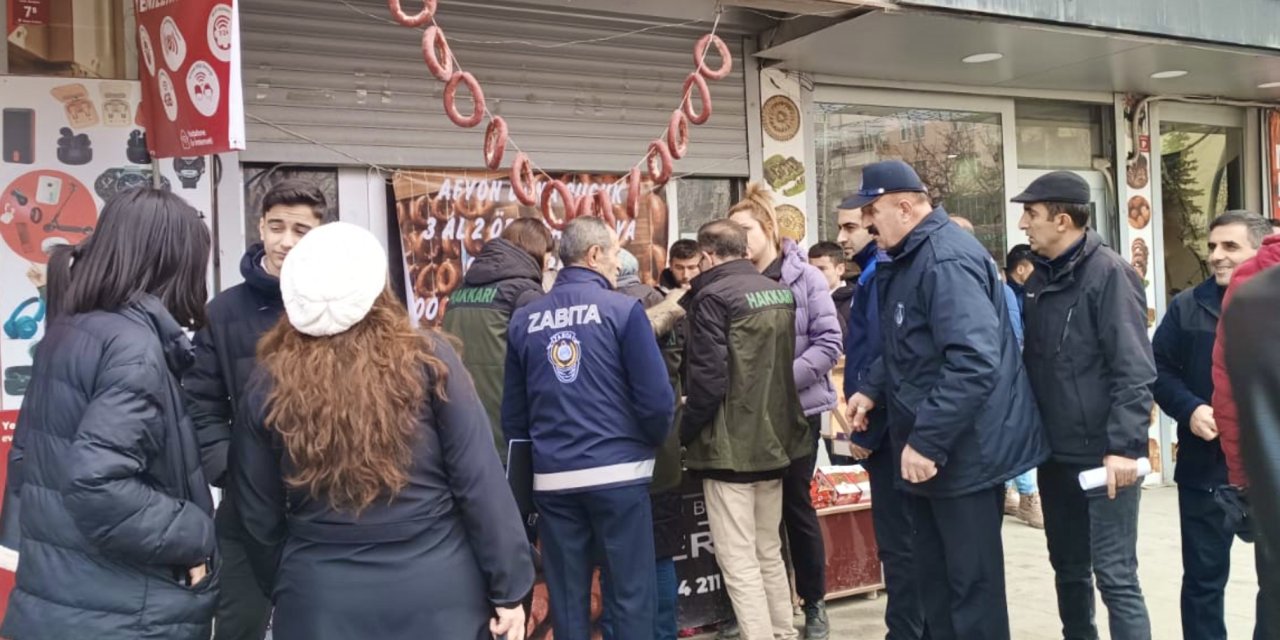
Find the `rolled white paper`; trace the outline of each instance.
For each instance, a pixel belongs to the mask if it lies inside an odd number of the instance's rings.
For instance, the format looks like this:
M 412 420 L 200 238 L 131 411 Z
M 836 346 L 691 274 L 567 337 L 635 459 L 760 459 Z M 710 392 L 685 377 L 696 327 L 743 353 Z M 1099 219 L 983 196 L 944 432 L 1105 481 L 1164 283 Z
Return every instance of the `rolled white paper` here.
M 1079 473 L 1078 478 L 1079 483 L 1082 489 L 1086 491 L 1106 486 L 1107 478 L 1106 467 L 1097 467 Z M 1139 478 L 1143 478 L 1151 473 L 1152 469 L 1148 458 L 1144 457 L 1137 460 Z

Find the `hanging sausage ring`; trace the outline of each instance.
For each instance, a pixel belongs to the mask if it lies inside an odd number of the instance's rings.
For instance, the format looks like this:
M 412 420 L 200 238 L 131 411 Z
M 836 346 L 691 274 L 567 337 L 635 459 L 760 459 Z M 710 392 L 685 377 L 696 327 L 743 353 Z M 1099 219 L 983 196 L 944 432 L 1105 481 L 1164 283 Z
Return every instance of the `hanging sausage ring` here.
M 444 90 L 444 103 L 446 114 L 453 123 L 460 127 L 467 128 L 475 127 L 483 120 L 485 112 L 485 101 L 483 93 L 479 84 L 470 72 L 456 71 L 449 80 Z M 468 117 L 464 118 L 458 111 L 455 103 L 456 99 L 456 94 L 459 84 L 465 84 L 472 95 L 473 105 L 473 113 Z
M 712 80 L 721 80 L 727 77 L 732 69 L 732 56 L 725 42 L 718 36 L 714 34 L 707 34 L 698 40 L 694 49 L 694 59 L 697 66 L 698 73 Z M 705 59 L 708 49 L 713 43 L 722 60 L 720 68 L 713 70 L 706 65 Z
M 490 122 L 485 134 L 484 153 L 485 165 L 491 170 L 496 170 L 500 167 L 508 140 L 508 127 L 504 119 L 500 116 L 494 116 Z
M 690 124 L 688 116 L 681 110 L 677 109 L 672 113 L 667 132 L 667 145 L 672 157 L 677 160 L 682 158 L 687 154 L 690 137 L 689 128 Z
M 525 153 L 519 152 L 516 157 L 511 168 L 510 183 L 514 196 L 522 205 L 531 207 L 538 206 L 537 194 L 535 190 L 535 180 L 531 164 Z
M 577 217 L 592 216 L 600 218 L 611 226 L 616 225 L 616 219 L 613 213 L 613 205 L 607 189 L 602 189 L 592 194 L 582 196 L 576 206 Z
M 708 121 L 712 113 L 712 104 L 708 86 L 705 79 L 699 73 L 695 72 L 689 75 L 683 86 L 683 99 L 681 107 L 683 112 L 692 124 L 701 125 Z M 693 88 L 696 88 L 702 107 L 700 112 L 693 112 Z
M 627 215 L 633 220 L 638 219 L 639 215 L 641 180 L 641 173 L 639 168 L 632 168 L 628 177 L 628 193 L 626 203 L 626 207 Z
M 545 186 L 541 198 L 541 210 L 545 221 L 552 229 L 563 231 L 568 222 L 575 217 L 575 200 L 566 184 L 559 180 L 553 180 Z M 553 193 L 558 194 L 564 209 L 563 220 L 555 220 L 552 214 L 551 197 Z
M 443 82 L 448 82 L 453 77 L 453 58 L 450 47 L 441 29 L 433 24 L 424 31 L 422 42 L 422 49 L 425 62 L 433 76 Z
M 394 20 L 400 24 L 407 27 L 418 27 L 423 25 L 431 20 L 436 10 L 437 0 L 423 0 L 423 9 L 415 15 L 411 16 L 407 15 L 402 8 L 402 4 L 401 0 L 388 0 L 388 6 Z
M 645 159 L 650 177 L 656 187 L 664 184 L 670 179 L 673 168 L 673 159 L 671 151 L 668 149 L 666 141 L 659 139 L 651 143 Z

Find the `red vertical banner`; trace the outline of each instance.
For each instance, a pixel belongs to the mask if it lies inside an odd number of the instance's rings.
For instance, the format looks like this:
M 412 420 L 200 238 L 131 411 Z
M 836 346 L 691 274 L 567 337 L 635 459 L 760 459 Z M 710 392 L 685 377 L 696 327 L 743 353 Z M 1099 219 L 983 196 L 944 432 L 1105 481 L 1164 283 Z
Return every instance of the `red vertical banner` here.
M 1273 218 L 1280 218 L 1280 110 L 1268 110 L 1268 138 L 1266 143 L 1269 150 L 1270 180 L 1270 191 L 1271 195 L 1270 214 Z
M 139 75 L 143 85 L 143 107 L 149 152 L 155 158 L 186 157 L 219 153 L 246 148 L 237 4 L 234 0 L 135 0 L 138 51 L 141 62 Z

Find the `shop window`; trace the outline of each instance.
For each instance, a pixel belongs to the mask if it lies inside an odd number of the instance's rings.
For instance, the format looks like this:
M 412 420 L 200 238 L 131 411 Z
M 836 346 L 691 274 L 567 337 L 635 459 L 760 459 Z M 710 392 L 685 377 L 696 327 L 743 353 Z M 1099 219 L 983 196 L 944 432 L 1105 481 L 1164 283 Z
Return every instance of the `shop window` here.
M 1064 169 L 1094 169 L 1093 158 L 1108 158 L 1104 145 L 1104 117 L 1110 114 L 1110 108 L 1106 106 L 1046 101 L 1022 100 L 1015 103 L 1016 115 L 1017 161 L 1020 168 L 1057 170 Z
M 261 241 L 259 230 L 259 221 L 261 217 L 263 200 L 272 187 L 287 179 L 300 179 L 318 185 L 328 201 L 328 210 L 325 217 L 325 222 L 335 221 L 339 219 L 339 209 L 338 172 L 337 168 L 321 167 L 292 167 L 281 165 L 246 165 L 242 168 L 245 187 L 245 240 L 246 248 Z
M 117 79 L 127 79 L 126 49 L 133 46 L 125 31 L 126 13 L 132 3 L 118 0 L 6 0 L 8 71 L 11 75 L 60 76 Z
M 837 231 L 834 211 L 842 199 L 860 187 L 862 166 L 879 161 L 899 158 L 912 165 L 929 188 L 935 203 L 943 206 L 952 214 L 966 217 L 973 222 L 979 239 L 999 261 L 1005 253 L 1005 219 L 1006 205 L 1002 121 L 999 113 L 950 110 L 820 103 L 815 105 L 816 171 L 818 178 L 818 240 L 836 240 Z
M 679 227 L 675 238 L 670 238 L 672 242 L 684 238 L 695 238 L 698 230 L 702 225 L 725 216 L 728 210 L 736 201 L 743 191 L 742 181 L 737 179 L 687 178 L 676 181 Z

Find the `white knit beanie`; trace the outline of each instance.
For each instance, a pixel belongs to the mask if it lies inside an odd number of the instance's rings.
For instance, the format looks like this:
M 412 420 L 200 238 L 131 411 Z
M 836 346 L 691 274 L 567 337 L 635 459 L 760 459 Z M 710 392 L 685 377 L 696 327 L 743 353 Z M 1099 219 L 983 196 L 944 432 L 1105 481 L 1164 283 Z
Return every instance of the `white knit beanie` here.
M 307 335 L 321 337 L 343 333 L 364 319 L 386 286 L 388 270 L 387 254 L 375 236 L 368 230 L 350 223 L 332 222 L 309 231 L 288 254 L 281 269 L 280 286 L 286 313 L 294 328 Z

